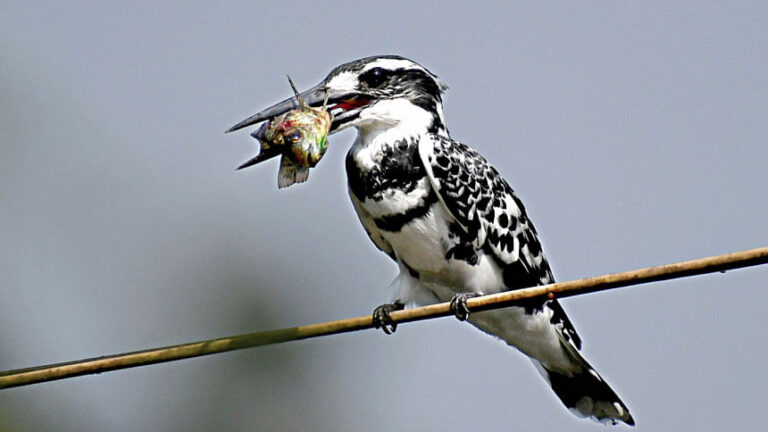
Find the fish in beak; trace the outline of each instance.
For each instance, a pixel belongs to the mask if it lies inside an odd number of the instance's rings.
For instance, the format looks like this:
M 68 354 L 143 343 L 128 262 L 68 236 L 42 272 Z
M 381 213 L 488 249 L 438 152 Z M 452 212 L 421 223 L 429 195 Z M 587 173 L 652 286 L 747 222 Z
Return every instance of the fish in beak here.
M 331 134 L 342 129 L 351 121 L 357 118 L 361 108 L 369 104 L 373 98 L 363 93 L 355 91 L 342 91 L 326 86 L 326 79 L 324 81 L 294 97 L 285 100 L 263 110 L 247 118 L 228 129 L 226 133 L 235 131 L 272 119 L 289 111 L 300 107 L 299 98 L 303 99 L 308 106 L 316 108 L 322 106 L 327 96 L 328 109 L 333 115 L 333 120 L 329 133 Z
M 303 95 L 298 92 L 289 75 L 288 79 L 296 99 L 289 99 L 246 120 L 236 127 L 244 127 L 262 121 L 264 116 L 270 119 L 250 135 L 260 142 L 260 151 L 258 155 L 241 165 L 238 169 L 242 169 L 272 158 L 281 154 L 281 167 L 278 173 L 278 186 L 282 188 L 307 180 L 310 168 L 315 166 L 323 156 L 327 149 L 327 139 L 333 118 L 327 110 L 328 94 L 322 89 L 322 106 L 318 108 L 311 107 Z M 313 93 L 305 92 L 313 101 L 320 92 L 313 90 Z M 283 112 L 270 118 L 274 113 Z M 299 106 L 293 108 L 294 102 Z

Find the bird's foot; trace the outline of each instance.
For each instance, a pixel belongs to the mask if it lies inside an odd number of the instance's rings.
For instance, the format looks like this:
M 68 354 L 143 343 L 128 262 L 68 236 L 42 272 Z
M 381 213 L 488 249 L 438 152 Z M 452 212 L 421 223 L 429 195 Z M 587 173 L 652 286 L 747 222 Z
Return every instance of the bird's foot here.
M 450 304 L 450 309 L 454 314 L 458 320 L 463 321 L 467 319 L 470 314 L 470 311 L 466 303 L 468 299 L 484 295 L 482 293 L 472 292 L 467 293 L 458 293 L 451 299 Z
M 384 304 L 374 309 L 372 316 L 373 324 L 374 328 L 380 328 L 387 334 L 392 334 L 396 331 L 397 323 L 393 322 L 390 316 L 391 312 L 404 309 L 405 305 L 397 300 L 396 302 L 389 304 Z

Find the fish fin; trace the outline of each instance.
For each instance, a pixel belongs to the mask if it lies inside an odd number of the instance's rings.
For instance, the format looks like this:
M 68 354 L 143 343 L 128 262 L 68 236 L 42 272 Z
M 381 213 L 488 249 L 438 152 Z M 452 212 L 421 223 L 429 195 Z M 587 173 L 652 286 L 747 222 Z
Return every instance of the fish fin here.
M 303 99 L 289 75 L 286 75 L 288 79 L 290 85 L 300 105 L 300 106 L 305 108 L 309 106 L 308 105 L 304 99 Z
M 290 161 L 287 157 L 283 156 L 281 161 L 281 165 L 278 177 L 278 188 L 284 188 L 290 186 L 296 183 L 300 183 L 305 182 L 308 178 L 310 168 L 298 165 Z

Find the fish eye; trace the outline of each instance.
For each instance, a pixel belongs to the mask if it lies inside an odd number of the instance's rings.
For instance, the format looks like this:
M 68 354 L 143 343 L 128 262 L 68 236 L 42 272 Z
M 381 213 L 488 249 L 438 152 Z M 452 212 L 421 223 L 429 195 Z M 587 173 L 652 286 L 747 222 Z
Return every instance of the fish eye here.
M 301 134 L 297 133 L 292 133 L 294 134 L 289 135 L 288 138 L 292 143 L 296 143 L 300 141 L 301 139 Z

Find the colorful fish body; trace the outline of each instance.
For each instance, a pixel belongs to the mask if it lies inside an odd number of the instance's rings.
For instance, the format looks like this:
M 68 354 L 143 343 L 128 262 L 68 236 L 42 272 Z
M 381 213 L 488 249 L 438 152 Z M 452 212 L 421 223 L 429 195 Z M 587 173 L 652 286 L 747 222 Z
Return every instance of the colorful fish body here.
M 261 149 L 257 156 L 243 164 L 240 168 L 247 167 L 282 154 L 280 170 L 278 174 L 278 187 L 282 188 L 306 181 L 308 177 L 310 168 L 315 166 L 326 152 L 328 144 L 327 138 L 332 122 L 332 116 L 326 109 L 326 103 L 320 108 L 313 108 L 308 105 L 299 94 L 289 76 L 288 80 L 300 104 L 297 108 L 275 117 L 263 125 L 251 135 L 260 141 Z
M 281 188 L 306 181 L 308 177 L 310 168 L 315 166 L 327 151 L 327 135 L 332 121 L 330 113 L 321 109 L 314 109 L 310 107 L 300 107 L 276 118 L 264 125 L 257 131 L 256 136 L 262 144 L 262 152 L 267 153 L 273 152 L 282 154 L 281 166 L 278 178 L 278 186 Z

